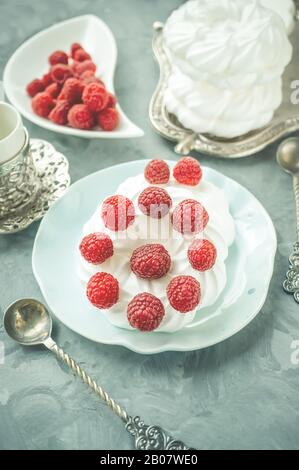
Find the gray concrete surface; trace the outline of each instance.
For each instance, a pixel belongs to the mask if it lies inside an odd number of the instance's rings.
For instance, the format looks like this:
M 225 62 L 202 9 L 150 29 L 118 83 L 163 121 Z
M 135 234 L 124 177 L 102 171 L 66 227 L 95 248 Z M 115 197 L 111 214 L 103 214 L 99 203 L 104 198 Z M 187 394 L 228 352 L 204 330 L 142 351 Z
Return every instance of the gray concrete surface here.
M 199 449 L 299 449 L 299 366 L 291 363 L 291 342 L 299 339 L 299 308 L 290 296 L 283 293 L 281 286 L 288 263 L 287 259 L 295 237 L 294 206 L 290 179 L 275 165 L 276 144 L 254 157 L 235 161 L 226 161 L 199 156 L 202 162 L 234 178 L 254 193 L 270 214 L 277 230 L 278 246 L 274 275 L 267 300 L 261 312 L 249 326 L 232 338 L 212 348 L 191 353 L 167 353 L 150 356 L 139 355 L 120 347 L 98 345 L 80 337 L 56 321 L 54 334 L 58 342 L 105 386 L 117 400 L 133 414 L 141 414 L 146 421 L 161 424 L 178 437 Z M 157 156 L 176 159 L 171 144 L 162 139 L 151 129 L 148 119 L 148 103 L 158 78 L 158 69 L 151 51 L 152 24 L 154 20 L 165 20 L 171 11 L 180 4 L 180 0 L 69 0 L 61 2 L 54 0 L 11 0 L 0 2 L 0 74 L 11 54 L 26 38 L 57 21 L 89 12 L 99 15 L 109 24 L 117 39 L 119 56 L 116 78 L 116 90 L 123 108 L 131 118 L 145 130 L 145 138 L 133 140 L 89 141 L 54 134 L 25 122 L 32 136 L 47 139 L 68 156 L 73 181 L 107 166 L 131 160 Z M 7 338 L 0 322 L 0 346 L 5 347 L 4 363 L 0 364 L 0 449 L 130 449 L 130 442 L 121 422 L 46 351 L 20 348 Z M 15 299 L 24 296 L 42 298 L 31 268 L 31 253 L 38 222 L 22 233 L 10 236 L 0 236 L 0 313 Z

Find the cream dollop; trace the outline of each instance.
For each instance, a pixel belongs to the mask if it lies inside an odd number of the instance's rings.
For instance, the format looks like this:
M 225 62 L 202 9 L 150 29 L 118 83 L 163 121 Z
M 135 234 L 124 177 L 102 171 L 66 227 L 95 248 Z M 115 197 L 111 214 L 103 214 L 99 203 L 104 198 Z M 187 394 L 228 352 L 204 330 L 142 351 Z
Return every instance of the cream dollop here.
M 288 39 L 283 21 L 279 15 L 264 7 L 258 1 L 244 0 L 189 0 L 171 14 L 164 27 L 164 37 L 173 63 L 177 65 L 183 73 L 191 77 L 195 80 L 204 80 L 220 88 L 243 88 L 272 82 L 281 76 L 286 65 L 290 62 L 292 54 L 292 47 Z
M 218 88 L 205 81 L 194 81 L 174 67 L 170 77 L 164 99 L 167 110 L 176 115 L 181 123 L 187 128 L 199 133 L 208 133 L 227 138 L 234 138 L 265 125 L 272 119 L 274 112 L 280 105 L 282 101 L 282 80 L 278 78 L 268 84 L 238 89 L 226 89 Z
M 136 218 L 133 224 L 124 232 L 113 232 L 106 228 L 102 222 L 100 203 L 93 215 L 83 228 L 83 235 L 99 231 L 107 233 L 113 239 L 114 249 L 114 255 L 102 264 L 95 266 L 88 263 L 80 256 L 78 275 L 82 281 L 86 285 L 91 276 L 97 272 L 102 271 L 110 273 L 118 279 L 120 287 L 120 295 L 118 303 L 105 312 L 107 319 L 116 326 L 131 329 L 127 319 L 127 305 L 136 294 L 143 292 L 150 292 L 161 300 L 165 309 L 165 315 L 160 326 L 154 331 L 173 332 L 179 330 L 192 322 L 198 309 L 214 304 L 226 285 L 226 273 L 225 260 L 228 254 L 228 248 L 232 243 L 235 236 L 234 221 L 229 212 L 229 207 L 223 192 L 219 188 L 203 179 L 198 186 L 193 187 L 179 184 L 172 178 L 167 185 L 162 185 L 168 192 L 172 199 L 173 207 L 185 199 L 191 198 L 200 201 L 209 213 L 209 222 L 203 234 L 198 234 L 198 239 L 203 236 L 213 242 L 217 249 L 217 257 L 215 265 L 211 270 L 204 272 L 199 272 L 193 269 L 188 260 L 187 251 L 193 237 L 183 235 L 173 230 L 169 214 L 159 220 L 145 216 L 138 208 L 138 198 L 142 190 L 149 186 L 142 174 L 134 177 L 127 178 L 118 188 L 116 192 L 131 199 L 136 209 Z M 137 278 L 130 268 L 130 258 L 133 250 L 146 243 L 162 243 L 170 254 L 172 261 L 171 268 L 167 275 L 160 279 L 154 280 L 148 280 Z M 177 275 L 193 275 L 201 284 L 201 302 L 198 308 L 186 314 L 182 314 L 173 309 L 169 303 L 166 293 L 166 288 L 171 279 Z

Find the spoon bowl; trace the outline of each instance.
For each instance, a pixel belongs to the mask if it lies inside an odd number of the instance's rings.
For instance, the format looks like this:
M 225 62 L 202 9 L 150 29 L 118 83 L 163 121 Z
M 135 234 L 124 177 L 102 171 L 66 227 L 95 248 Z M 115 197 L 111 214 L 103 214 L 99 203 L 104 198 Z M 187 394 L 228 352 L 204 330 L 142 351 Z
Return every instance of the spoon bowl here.
M 295 175 L 299 174 L 299 138 L 294 137 L 284 140 L 279 146 L 277 152 L 277 161 L 280 166 L 288 173 Z
M 41 344 L 50 337 L 52 329 L 52 320 L 49 313 L 43 304 L 36 300 L 32 299 L 22 299 L 16 301 L 8 307 L 4 315 L 4 326 L 9 336 L 20 344 L 29 346 Z

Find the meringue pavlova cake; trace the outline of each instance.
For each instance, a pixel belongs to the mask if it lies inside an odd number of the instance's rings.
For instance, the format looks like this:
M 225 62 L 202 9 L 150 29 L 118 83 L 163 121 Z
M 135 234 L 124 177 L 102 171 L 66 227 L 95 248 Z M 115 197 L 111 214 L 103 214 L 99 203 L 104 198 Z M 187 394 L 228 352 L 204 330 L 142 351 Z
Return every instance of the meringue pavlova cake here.
M 86 295 L 95 308 L 101 309 L 111 323 L 119 327 L 144 331 L 176 332 L 192 322 L 198 310 L 214 304 L 226 285 L 226 270 L 225 261 L 228 255 L 228 249 L 235 237 L 234 222 L 223 192 L 202 177 L 202 170 L 198 162 L 189 156 L 180 160 L 172 171 L 164 160 L 153 160 L 147 165 L 143 174 L 127 178 L 118 188 L 115 194 L 100 202 L 95 212 L 83 229 L 83 237 L 80 243 L 80 257 L 78 275 L 86 287 Z
M 175 115 L 185 127 L 200 133 L 210 133 L 220 137 L 233 138 L 268 124 L 282 101 L 282 75 L 292 56 L 292 47 L 288 38 L 285 24 L 280 15 L 272 9 L 266 8 L 257 0 L 189 0 L 170 15 L 165 25 L 163 35 L 172 65 L 172 70 L 165 96 L 165 103 L 167 110 Z
M 261 0 L 262 5 L 267 8 L 271 9 L 279 15 L 280 15 L 285 25 L 288 36 L 293 32 L 295 26 L 295 22 L 296 8 L 294 0 Z

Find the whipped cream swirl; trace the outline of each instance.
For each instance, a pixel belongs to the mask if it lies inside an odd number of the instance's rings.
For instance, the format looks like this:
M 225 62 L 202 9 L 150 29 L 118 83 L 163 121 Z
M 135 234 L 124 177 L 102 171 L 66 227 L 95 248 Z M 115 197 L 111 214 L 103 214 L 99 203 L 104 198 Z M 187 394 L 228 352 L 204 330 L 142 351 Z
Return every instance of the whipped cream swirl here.
M 288 35 L 290 35 L 294 29 L 295 25 L 295 15 L 296 9 L 294 0 L 260 0 L 263 6 L 272 10 L 278 14 L 282 19 L 285 25 Z
M 292 54 L 292 47 L 287 36 L 285 26 L 280 16 L 269 9 L 262 6 L 259 2 L 250 0 L 192 0 L 185 3 L 171 14 L 164 27 L 164 38 L 174 64 L 178 65 L 181 71 L 195 80 L 203 80 L 222 88 L 245 88 L 249 86 L 269 83 L 281 76 L 286 65 L 290 62 Z
M 133 224 L 124 232 L 117 232 L 111 231 L 105 227 L 101 218 L 101 209 L 100 204 L 91 218 L 85 225 L 83 229 L 83 235 L 95 232 L 105 232 L 112 238 L 114 246 L 114 255 L 102 264 L 95 266 L 86 262 L 80 255 L 78 274 L 85 286 L 92 275 L 97 272 L 102 271 L 110 273 L 118 279 L 120 288 L 120 294 L 118 303 L 108 310 L 103 312 L 99 311 L 99 315 L 104 314 L 111 323 L 118 327 L 132 329 L 127 320 L 127 305 L 136 294 L 143 292 L 148 292 L 159 298 L 164 305 L 165 315 L 160 325 L 155 331 L 172 332 L 179 330 L 192 322 L 198 310 L 214 304 L 226 285 L 226 273 L 225 260 L 228 255 L 228 247 L 232 244 L 235 234 L 234 223 L 224 194 L 219 188 L 203 179 L 198 186 L 193 187 L 180 184 L 172 179 L 165 185 L 159 185 L 167 190 L 172 199 L 173 207 L 185 199 L 194 199 L 200 201 L 209 213 L 209 221 L 204 233 L 198 234 L 197 238 L 207 238 L 217 247 L 217 258 L 214 266 L 210 271 L 200 272 L 193 269 L 188 261 L 187 252 L 189 245 L 194 237 L 183 235 L 173 230 L 170 220 L 170 214 L 159 220 L 145 216 L 138 208 L 138 196 L 149 185 L 142 174 L 133 177 L 127 178 L 117 189 L 116 194 L 120 194 L 129 198 L 133 201 L 136 211 L 136 218 Z M 169 252 L 172 262 L 170 271 L 163 278 L 155 280 L 140 279 L 130 269 L 130 258 L 133 250 L 146 243 L 161 243 Z M 185 314 L 179 313 L 170 306 L 166 293 L 166 288 L 171 279 L 178 275 L 191 275 L 199 281 L 201 286 L 201 301 L 199 306 L 194 310 Z
M 264 126 L 272 119 L 274 112 L 280 105 L 282 101 L 282 79 L 278 78 L 267 84 L 251 87 L 231 90 L 219 88 L 205 81 L 194 81 L 174 67 L 170 77 L 164 99 L 167 110 L 176 115 L 180 122 L 187 128 L 199 133 L 208 133 L 227 138 L 233 138 Z

